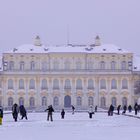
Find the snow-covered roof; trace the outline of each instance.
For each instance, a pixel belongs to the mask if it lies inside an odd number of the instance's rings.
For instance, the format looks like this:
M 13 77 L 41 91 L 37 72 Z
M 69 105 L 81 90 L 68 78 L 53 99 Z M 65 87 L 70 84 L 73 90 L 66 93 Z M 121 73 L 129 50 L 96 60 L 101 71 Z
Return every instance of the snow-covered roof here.
M 69 45 L 53 46 L 47 46 L 43 45 L 41 46 L 37 46 L 30 44 L 25 44 L 13 49 L 10 51 L 4 52 L 7 53 L 132 53 L 130 52 L 129 52 L 116 46 L 111 44 L 107 44 L 99 46 L 95 46 L 91 47 L 90 45 L 86 45 L 81 47 L 80 45 Z

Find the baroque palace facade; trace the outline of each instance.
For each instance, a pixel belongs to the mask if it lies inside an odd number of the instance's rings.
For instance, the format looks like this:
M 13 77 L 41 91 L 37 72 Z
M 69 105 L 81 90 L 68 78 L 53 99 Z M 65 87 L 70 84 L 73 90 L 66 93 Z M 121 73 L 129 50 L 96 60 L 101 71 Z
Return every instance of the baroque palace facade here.
M 90 105 L 97 106 L 104 108 L 109 107 L 111 103 L 115 106 L 119 105 L 134 105 L 134 103 L 138 101 L 139 97 L 139 87 L 140 83 L 139 68 L 138 64 L 140 59 L 134 57 L 133 53 L 126 51 L 114 45 L 101 45 L 100 38 L 97 36 L 95 39 L 95 43 L 91 45 L 74 45 L 70 44 L 65 46 L 46 46 L 42 45 L 39 36 L 36 36 L 34 44 L 23 45 L 10 51 L 3 53 L 1 59 L 0 84 L 0 104 L 6 109 L 10 109 L 14 103 L 18 103 L 19 105 L 24 104 L 26 108 L 31 109 L 42 109 L 51 104 L 53 105 L 55 109 L 70 108 L 73 104 L 77 109 L 87 109 Z

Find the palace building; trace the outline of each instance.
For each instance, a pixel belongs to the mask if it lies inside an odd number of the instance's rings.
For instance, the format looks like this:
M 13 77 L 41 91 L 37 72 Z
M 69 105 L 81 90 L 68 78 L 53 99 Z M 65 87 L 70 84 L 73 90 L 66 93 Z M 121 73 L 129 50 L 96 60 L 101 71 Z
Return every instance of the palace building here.
M 34 44 L 28 44 L 20 46 L 9 51 L 3 53 L 0 60 L 0 105 L 9 110 L 14 103 L 23 104 L 26 108 L 31 109 L 44 109 L 48 105 L 52 104 L 55 109 L 70 108 L 73 104 L 77 110 L 87 109 L 91 105 L 106 108 L 112 104 L 116 107 L 118 105 L 131 105 L 133 106 L 135 102 L 137 102 L 140 96 L 140 58 L 135 56 L 132 52 L 130 52 L 111 44 L 102 44 L 98 35 L 96 38 L 94 43 L 90 45 L 76 45 L 70 44 L 62 46 L 46 46 L 41 43 L 39 36 L 35 38 Z

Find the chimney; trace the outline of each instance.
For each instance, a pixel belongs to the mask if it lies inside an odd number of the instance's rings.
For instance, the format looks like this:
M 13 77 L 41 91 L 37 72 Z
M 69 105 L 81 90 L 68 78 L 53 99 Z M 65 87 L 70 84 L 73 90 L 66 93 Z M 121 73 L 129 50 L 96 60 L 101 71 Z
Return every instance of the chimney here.
M 39 36 L 37 35 L 34 41 L 34 45 L 37 46 L 42 46 L 41 41 Z
M 95 46 L 101 46 L 100 36 L 99 38 L 98 34 L 95 39 Z

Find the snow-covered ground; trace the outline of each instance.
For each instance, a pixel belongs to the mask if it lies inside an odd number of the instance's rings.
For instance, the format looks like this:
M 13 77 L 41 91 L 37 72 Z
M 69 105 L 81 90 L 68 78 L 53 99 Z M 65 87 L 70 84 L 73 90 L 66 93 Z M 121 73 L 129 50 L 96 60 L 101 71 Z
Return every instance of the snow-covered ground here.
M 89 119 L 87 113 L 76 113 L 73 115 L 70 113 L 66 113 L 64 121 L 60 118 L 60 113 L 54 113 L 53 116 L 54 121 L 49 123 L 46 119 L 47 117 L 47 113 L 28 113 L 28 120 L 18 120 L 18 122 L 14 122 L 12 118 L 11 114 L 6 114 L 4 117 L 2 126 L 0 126 L 0 140 L 54 140 L 106 140 L 126 140 L 139 139 L 140 135 L 140 120 L 136 118 L 133 118 L 121 115 L 107 116 L 107 114 L 105 113 L 96 113 L 93 117 L 92 119 Z

